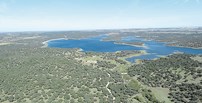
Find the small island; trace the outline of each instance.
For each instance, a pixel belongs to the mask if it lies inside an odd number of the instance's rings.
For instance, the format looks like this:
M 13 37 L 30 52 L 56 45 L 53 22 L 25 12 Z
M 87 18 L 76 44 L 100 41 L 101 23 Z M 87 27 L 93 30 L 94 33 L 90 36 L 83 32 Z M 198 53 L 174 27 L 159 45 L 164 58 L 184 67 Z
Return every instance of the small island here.
M 128 42 L 116 41 L 115 44 L 129 45 L 131 46 L 140 47 L 146 47 L 143 42 Z

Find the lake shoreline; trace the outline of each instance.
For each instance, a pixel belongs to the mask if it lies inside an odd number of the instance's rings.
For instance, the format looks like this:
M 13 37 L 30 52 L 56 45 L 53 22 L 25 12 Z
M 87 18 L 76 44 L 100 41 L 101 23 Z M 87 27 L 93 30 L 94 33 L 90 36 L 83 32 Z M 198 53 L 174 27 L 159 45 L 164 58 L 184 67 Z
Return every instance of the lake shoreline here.
M 40 48 L 47 48 L 48 46 L 48 42 L 56 40 L 70 40 L 66 38 L 56 38 L 58 39 L 53 39 L 47 40 L 41 43 L 44 45 Z
M 200 48 L 182 47 L 181 45 L 180 47 L 172 45 L 173 46 L 168 46 L 169 42 L 165 42 L 153 40 L 147 40 L 143 39 L 134 41 L 128 43 L 123 41 L 106 41 L 102 39 L 105 38 L 105 34 L 104 36 L 100 35 L 100 36 L 90 38 L 80 39 L 71 39 L 63 38 L 51 39 L 43 42 L 42 44 L 44 45 L 43 48 L 45 47 L 68 48 L 79 48 L 81 52 L 101 52 L 106 53 L 111 52 L 115 52 L 127 50 L 131 51 L 134 50 L 141 51 L 145 51 L 145 53 L 141 53 L 138 55 L 132 55 L 129 57 L 125 58 L 126 60 L 130 62 L 134 62 L 139 59 L 142 60 L 151 60 L 159 58 L 162 56 L 166 56 L 172 54 L 176 52 L 182 52 L 188 54 L 201 54 L 201 52 L 202 52 Z M 55 40 L 62 40 L 55 43 L 50 41 L 54 41 Z

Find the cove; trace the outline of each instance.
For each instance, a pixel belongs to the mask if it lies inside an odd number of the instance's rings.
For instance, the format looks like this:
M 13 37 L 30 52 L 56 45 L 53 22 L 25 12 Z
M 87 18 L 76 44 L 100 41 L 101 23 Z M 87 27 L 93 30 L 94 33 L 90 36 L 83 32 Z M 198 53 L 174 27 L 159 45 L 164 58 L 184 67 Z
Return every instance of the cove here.
M 100 35 L 100 36 L 77 40 L 72 39 L 68 40 L 64 39 L 52 40 L 47 43 L 48 45 L 48 47 L 57 48 L 80 48 L 85 52 L 91 51 L 96 52 L 113 52 L 127 50 L 145 50 L 148 54 L 125 59 L 128 61 L 133 62 L 138 59 L 144 59 L 148 60 L 156 58 L 158 58 L 161 56 L 166 56 L 170 54 L 172 54 L 176 52 L 181 52 L 189 54 L 202 54 L 202 49 L 194 49 L 190 48 L 180 47 L 167 46 L 166 43 L 158 42 L 150 40 L 150 41 L 142 39 L 142 38 L 131 36 L 124 37 L 120 40 L 123 42 L 143 42 L 145 46 L 146 47 L 138 47 L 127 45 L 119 44 L 115 44 L 114 41 L 103 41 L 101 40 L 107 37 L 107 35 Z

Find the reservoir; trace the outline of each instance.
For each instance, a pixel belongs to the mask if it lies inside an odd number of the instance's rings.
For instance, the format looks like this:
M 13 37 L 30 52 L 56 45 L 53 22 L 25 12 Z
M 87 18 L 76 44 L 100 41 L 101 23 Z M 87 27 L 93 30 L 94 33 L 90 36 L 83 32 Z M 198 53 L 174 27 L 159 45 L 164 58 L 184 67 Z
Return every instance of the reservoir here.
M 138 59 L 144 59 L 148 60 L 160 57 L 161 56 L 166 56 L 173 53 L 177 52 L 181 52 L 189 54 L 202 54 L 202 49 L 194 49 L 190 48 L 180 47 L 167 46 L 166 43 L 159 42 L 150 40 L 150 41 L 142 39 L 142 38 L 130 36 L 126 37 L 124 37 L 120 40 L 123 42 L 140 42 L 144 43 L 144 47 L 139 47 L 127 45 L 119 44 L 117 44 L 113 41 L 103 41 L 101 40 L 107 37 L 107 35 L 100 35 L 100 36 L 83 39 L 77 40 L 72 39 L 68 40 L 64 39 L 52 40 L 48 42 L 48 47 L 57 48 L 80 48 L 85 52 L 91 51 L 96 52 L 113 52 L 127 50 L 145 50 L 148 54 L 143 55 L 130 58 L 127 58 L 128 61 L 133 62 Z

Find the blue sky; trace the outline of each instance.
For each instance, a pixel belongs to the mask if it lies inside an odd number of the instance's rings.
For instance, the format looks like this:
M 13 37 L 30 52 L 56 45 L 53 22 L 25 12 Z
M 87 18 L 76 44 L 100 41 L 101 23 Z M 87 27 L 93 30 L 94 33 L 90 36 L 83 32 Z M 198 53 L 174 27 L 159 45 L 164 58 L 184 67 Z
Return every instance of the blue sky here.
M 103 29 L 126 28 L 145 28 L 168 27 L 183 27 L 202 26 L 202 0 L 0 0 L 0 31 L 26 31 L 61 30 L 74 30 L 97 29 Z

